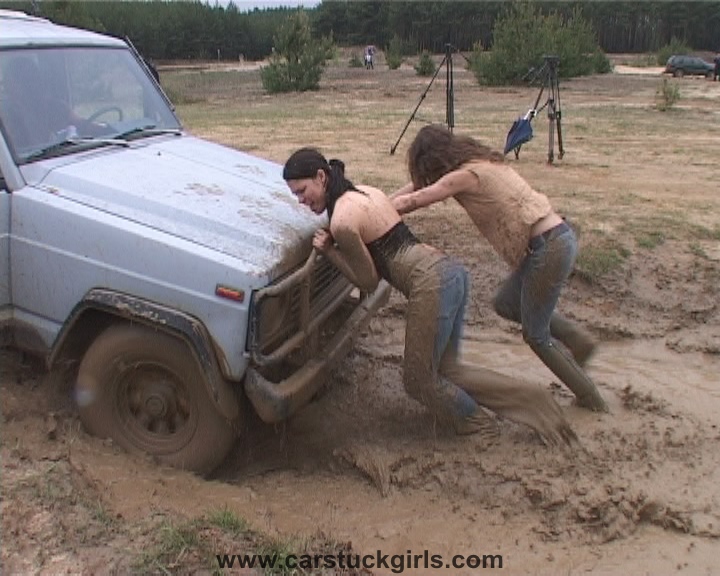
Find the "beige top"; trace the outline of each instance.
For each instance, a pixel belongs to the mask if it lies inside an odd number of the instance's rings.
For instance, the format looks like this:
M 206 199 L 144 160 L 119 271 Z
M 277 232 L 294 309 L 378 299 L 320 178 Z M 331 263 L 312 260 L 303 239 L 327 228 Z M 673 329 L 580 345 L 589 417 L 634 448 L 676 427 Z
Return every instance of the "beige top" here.
M 482 160 L 467 163 L 461 167 L 475 174 L 478 180 L 478 186 L 472 189 L 456 193 L 454 197 L 463 207 L 480 231 L 497 252 L 513 267 L 517 266 L 523 259 L 530 237 L 531 226 L 552 212 L 552 208 L 547 197 L 533 189 L 514 169 L 507 165 Z

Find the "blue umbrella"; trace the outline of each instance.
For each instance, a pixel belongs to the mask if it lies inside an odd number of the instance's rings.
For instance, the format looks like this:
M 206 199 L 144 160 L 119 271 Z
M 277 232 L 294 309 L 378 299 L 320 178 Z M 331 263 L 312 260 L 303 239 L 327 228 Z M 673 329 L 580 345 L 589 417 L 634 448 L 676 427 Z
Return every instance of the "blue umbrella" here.
M 514 149 L 517 158 L 521 145 L 532 139 L 533 135 L 531 121 L 534 117 L 536 113 L 536 109 L 530 109 L 526 115 L 515 120 L 511 128 L 508 133 L 504 150 L 504 155 Z

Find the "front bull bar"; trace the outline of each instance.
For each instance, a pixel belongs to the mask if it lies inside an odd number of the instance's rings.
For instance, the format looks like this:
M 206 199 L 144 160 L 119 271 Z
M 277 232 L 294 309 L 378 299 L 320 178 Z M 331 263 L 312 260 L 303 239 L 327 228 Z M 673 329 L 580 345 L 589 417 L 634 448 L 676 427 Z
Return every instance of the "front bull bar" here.
M 330 372 L 350 351 L 355 337 L 366 327 L 370 320 L 389 299 L 391 288 L 387 281 L 381 280 L 376 289 L 361 301 L 341 328 L 319 352 L 292 375 L 278 383 L 269 381 L 253 366 L 248 368 L 244 382 L 244 388 L 247 396 L 261 419 L 267 423 L 275 423 L 285 420 L 307 404 L 317 392 Z M 252 351 L 254 364 L 260 368 L 277 362 L 317 331 L 325 320 L 336 310 L 338 304 L 347 297 L 354 287 L 350 286 L 328 306 L 313 318 L 309 316 L 309 282 L 317 254 L 314 249 L 305 265 L 286 279 L 259 292 L 257 296 L 258 301 L 263 298 L 280 294 L 301 282 L 300 330 L 273 352 L 266 355 L 261 353 L 257 346 Z

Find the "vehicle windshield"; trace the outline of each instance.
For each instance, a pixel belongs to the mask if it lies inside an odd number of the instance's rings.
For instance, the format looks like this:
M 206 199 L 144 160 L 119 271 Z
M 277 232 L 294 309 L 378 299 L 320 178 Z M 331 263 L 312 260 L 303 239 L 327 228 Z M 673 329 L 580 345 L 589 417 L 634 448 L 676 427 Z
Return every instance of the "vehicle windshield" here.
M 131 134 L 133 139 L 181 129 L 180 123 L 148 72 L 128 48 L 85 47 L 17 49 L 0 51 L 0 128 L 17 161 L 23 163 L 49 156 L 64 155 L 81 149 L 112 145 L 113 140 Z

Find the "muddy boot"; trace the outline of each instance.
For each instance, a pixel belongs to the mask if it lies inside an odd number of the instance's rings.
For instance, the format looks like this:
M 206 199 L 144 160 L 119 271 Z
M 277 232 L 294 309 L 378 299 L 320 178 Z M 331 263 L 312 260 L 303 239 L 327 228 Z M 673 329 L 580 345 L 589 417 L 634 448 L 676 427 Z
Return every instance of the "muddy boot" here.
M 599 412 L 609 412 L 608 407 L 595 385 L 573 358 L 569 351 L 559 342 L 555 341 L 545 345 L 538 345 L 530 344 L 533 351 L 554 374 L 575 394 L 578 405 Z
M 596 343 L 591 334 L 584 329 L 560 314 L 554 313 L 551 318 L 550 327 L 551 335 L 565 345 L 572 354 L 576 361 L 581 367 L 585 366 L 587 362 L 594 352 L 596 347 Z
M 503 374 L 470 363 L 454 361 L 443 362 L 442 368 L 457 386 L 461 388 L 473 398 L 477 404 L 502 417 L 530 427 L 537 431 L 545 443 L 557 445 L 566 444 L 570 445 L 577 441 L 577 437 L 566 420 L 561 408 L 554 400 L 550 393 L 539 386 L 525 383 Z M 470 434 L 480 430 L 487 435 L 495 432 L 495 421 L 479 408 L 476 412 L 462 422 L 462 426 L 456 425 L 456 430 L 459 435 L 464 427 Z

